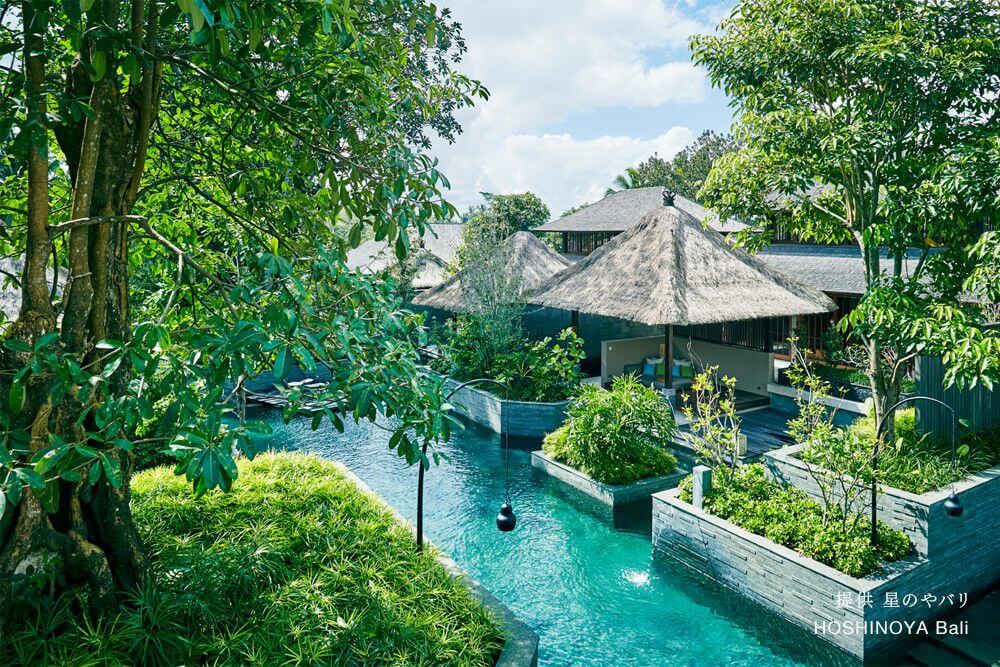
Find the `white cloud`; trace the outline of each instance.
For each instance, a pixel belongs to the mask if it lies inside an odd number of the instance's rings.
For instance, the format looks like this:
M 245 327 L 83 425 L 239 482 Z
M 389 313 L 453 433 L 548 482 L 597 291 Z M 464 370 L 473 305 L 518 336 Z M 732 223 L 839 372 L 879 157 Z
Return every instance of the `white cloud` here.
M 664 126 L 662 135 L 649 140 L 628 136 L 603 136 L 585 140 L 551 132 L 571 115 L 610 107 L 647 108 L 670 104 L 693 104 L 703 100 L 707 87 L 702 73 L 684 56 L 668 63 L 654 60 L 665 51 L 682 51 L 690 35 L 711 29 L 694 10 L 688 14 L 659 0 L 567 0 L 487 2 L 480 0 L 456 0 L 448 4 L 462 24 L 469 50 L 461 68 L 489 88 L 492 98 L 460 116 L 466 131 L 454 145 L 436 146 L 443 170 L 454 186 L 449 198 L 461 208 L 479 201 L 478 191 L 508 192 L 530 190 L 542 197 L 555 214 L 583 200 L 599 198 L 616 173 L 656 151 L 663 157 L 670 157 L 692 137 L 688 128 Z M 602 134 L 598 127 L 590 136 Z
M 462 191 L 473 194 L 473 201 L 478 201 L 480 191 L 505 193 L 531 191 L 543 199 L 549 206 L 554 217 L 571 206 L 600 199 L 616 174 L 654 153 L 669 158 L 695 137 L 688 128 L 673 127 L 662 135 L 647 141 L 626 136 L 607 136 L 586 140 L 575 139 L 567 134 L 518 134 L 510 135 L 474 154 L 454 156 L 450 163 L 453 174 L 460 174 Z

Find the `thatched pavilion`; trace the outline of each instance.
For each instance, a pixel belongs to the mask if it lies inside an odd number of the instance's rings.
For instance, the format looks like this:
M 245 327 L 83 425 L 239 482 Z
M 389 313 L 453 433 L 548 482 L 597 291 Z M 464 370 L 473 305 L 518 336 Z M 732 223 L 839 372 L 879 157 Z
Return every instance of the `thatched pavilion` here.
M 683 327 L 688 340 L 710 340 L 714 346 L 702 346 L 700 354 L 719 354 L 721 346 L 731 368 L 741 369 L 750 357 L 740 359 L 737 348 L 769 352 L 770 339 L 764 346 L 733 340 L 732 334 L 718 335 L 726 330 L 717 328 L 714 339 L 707 335 L 713 325 L 738 322 L 766 324 L 773 318 L 830 312 L 836 308 L 834 302 L 820 291 L 780 273 L 744 251 L 732 248 L 717 231 L 706 229 L 685 210 L 667 203 L 646 214 L 641 221 L 569 268 L 549 278 L 525 296 L 529 303 L 572 311 L 574 323 L 578 313 L 609 317 L 664 329 L 656 345 L 665 359 L 674 360 L 674 327 Z M 602 349 L 602 377 L 622 370 L 618 367 L 606 370 L 606 351 Z M 665 384 L 670 389 L 674 374 L 670 365 Z M 758 327 L 748 327 L 747 331 L 767 331 Z M 716 364 L 717 359 L 709 357 L 703 361 Z M 774 359 L 764 356 L 772 368 Z
M 491 258 L 499 264 L 496 268 L 501 275 L 489 277 L 509 283 L 513 296 L 518 297 L 569 266 L 571 262 L 551 249 L 530 232 L 521 231 L 514 234 L 505 240 L 497 249 L 496 257 Z M 476 309 L 480 296 L 475 285 L 477 272 L 490 271 L 492 268 L 473 264 L 464 268 L 447 280 L 415 297 L 413 301 L 414 305 L 455 312 L 465 312 Z

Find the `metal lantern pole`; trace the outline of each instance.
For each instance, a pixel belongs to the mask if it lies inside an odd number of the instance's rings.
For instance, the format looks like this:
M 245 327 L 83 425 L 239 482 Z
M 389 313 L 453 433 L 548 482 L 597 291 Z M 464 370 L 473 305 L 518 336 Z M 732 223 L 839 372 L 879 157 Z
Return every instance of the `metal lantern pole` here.
M 872 458 L 871 487 L 870 503 L 871 507 L 871 543 L 874 548 L 878 544 L 877 521 L 877 470 L 879 449 L 882 431 L 889 416 L 894 415 L 897 408 L 909 402 L 920 400 L 931 402 L 947 409 L 951 414 L 951 440 L 953 456 L 957 457 L 956 440 L 956 415 L 953 408 L 940 400 L 930 397 L 917 395 L 908 397 L 898 401 L 884 412 L 877 425 Z M 963 509 L 955 492 L 953 483 L 952 491 L 944 505 L 946 513 L 953 517 L 961 516 Z
M 497 520 L 498 529 L 505 532 L 513 530 L 516 520 L 510 504 L 509 483 L 509 409 L 505 414 L 504 428 L 505 464 L 505 480 L 506 488 L 505 501 L 502 505 Z M 423 496 L 426 456 L 428 443 L 425 439 L 422 448 L 422 457 L 419 463 L 416 517 L 417 547 L 423 549 Z M 478 378 L 460 383 L 446 395 L 445 402 L 449 401 L 454 394 L 463 388 L 477 384 L 491 383 L 507 389 L 507 384 L 501 381 L 489 378 Z

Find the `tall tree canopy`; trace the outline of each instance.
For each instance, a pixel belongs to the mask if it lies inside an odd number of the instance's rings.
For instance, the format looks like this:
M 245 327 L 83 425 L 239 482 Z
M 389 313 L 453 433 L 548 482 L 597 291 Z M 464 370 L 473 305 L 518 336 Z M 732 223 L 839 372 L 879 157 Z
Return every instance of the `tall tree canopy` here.
M 481 251 L 476 248 L 487 247 L 498 240 L 502 241 L 517 231 L 525 231 L 530 230 L 548 221 L 550 214 L 549 209 L 539 197 L 530 192 L 521 194 L 504 194 L 482 193 L 485 200 L 484 204 L 470 209 L 463 217 L 465 225 L 462 236 L 462 244 L 457 253 L 458 266 L 465 266 L 475 261 Z
M 859 306 L 844 322 L 866 345 L 877 418 L 896 401 L 905 368 L 917 353 L 941 354 L 949 367 L 948 379 L 990 385 L 1000 376 L 1000 336 L 980 328 L 982 308 L 962 295 L 995 302 L 1000 294 L 1000 236 L 985 223 L 997 219 L 1000 190 L 1000 120 L 996 97 L 1000 84 L 1000 15 L 994 0 L 842 0 L 743 0 L 715 34 L 693 39 L 694 58 L 732 99 L 739 114 L 734 129 L 740 149 L 717 160 L 700 194 L 723 218 L 734 216 L 753 224 L 740 241 L 756 248 L 769 242 L 777 219 L 800 238 L 822 242 L 855 241 L 863 257 L 867 290 Z M 893 269 L 886 273 L 880 269 L 880 254 L 889 256 Z M 916 253 L 915 269 L 907 274 L 904 256 Z
M 677 153 L 672 160 L 664 160 L 655 154 L 635 167 L 628 168 L 624 173 L 616 177 L 611 188 L 606 191 L 606 195 L 621 189 L 662 186 L 667 188 L 688 199 L 696 200 L 698 192 L 716 159 L 736 148 L 734 140 L 728 135 L 706 130 L 693 142 Z
M 0 326 L 0 618 L 62 592 L 80 593 L 81 603 L 97 611 L 113 606 L 120 590 L 136 585 L 149 571 L 128 507 L 133 448 L 154 447 L 171 453 L 197 493 L 231 486 L 236 475 L 234 451 L 252 456 L 264 424 L 245 421 L 241 407 L 247 379 L 270 368 L 280 381 L 293 365 L 330 374 L 330 385 L 317 396 L 293 392 L 287 416 L 308 402 L 335 400 L 340 411 L 317 411 L 312 424 L 391 415 L 399 421 L 390 443 L 412 462 L 420 457 L 419 443 L 448 435 L 438 384 L 416 371 L 420 319 L 401 310 L 393 288 L 344 269 L 344 254 L 369 229 L 405 257 L 413 230 L 456 214 L 439 193 L 447 182 L 424 150 L 433 132 L 450 139 L 460 130 L 452 113 L 486 92 L 454 68 L 464 49 L 456 22 L 422 0 L 248 3 L 241 0 L 82 0 L 0 0 L 0 253 L 25 258 L 22 276 L 7 276 L 19 285 L 23 299 L 17 320 Z

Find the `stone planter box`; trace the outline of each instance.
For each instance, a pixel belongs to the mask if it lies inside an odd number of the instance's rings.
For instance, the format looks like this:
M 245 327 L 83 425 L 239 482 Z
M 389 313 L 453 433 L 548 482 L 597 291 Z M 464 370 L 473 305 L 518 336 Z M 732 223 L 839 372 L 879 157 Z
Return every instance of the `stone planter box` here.
M 870 399 L 859 401 L 848 400 L 844 398 L 830 397 L 823 401 L 829 406 L 837 411 L 834 418 L 834 423 L 839 426 L 847 426 L 870 412 L 872 403 Z M 795 401 L 797 390 L 792 387 L 780 384 L 771 383 L 767 385 L 767 390 L 771 398 L 771 408 L 788 414 L 797 414 L 798 407 Z M 803 393 L 808 396 L 808 392 Z
M 915 494 L 889 487 L 881 487 L 877 497 L 878 520 L 902 531 L 910 538 L 919 554 L 930 557 L 967 550 L 970 546 L 979 545 L 979 557 L 995 564 L 1000 558 L 1000 465 L 957 482 L 954 487 L 962 502 L 964 509 L 962 517 L 949 517 L 942 507 L 951 490 L 951 486 L 921 494 Z M 817 501 L 821 501 L 820 487 L 810 473 L 808 465 L 797 457 L 803 445 L 795 445 L 765 453 L 763 462 L 769 476 L 775 481 L 801 489 Z M 858 498 L 852 510 L 861 513 L 870 513 L 870 494 L 866 493 Z
M 506 639 L 496 663 L 496 667 L 538 667 L 538 635 L 523 621 L 516 616 L 509 608 L 466 572 L 453 560 L 438 550 L 425 540 L 426 548 L 433 550 L 437 560 L 452 576 L 460 580 L 480 603 L 497 619 L 502 623 Z M 360 490 L 374 498 L 391 513 L 415 535 L 415 526 L 369 488 L 366 483 L 345 466 L 338 464 L 341 470 Z
M 503 433 L 504 421 L 508 420 L 510 436 L 540 438 L 560 427 L 565 419 L 569 400 L 551 403 L 514 401 L 504 400 L 489 392 L 476 387 L 463 387 L 449 400 L 463 416 L 498 433 Z M 461 383 L 447 377 L 444 384 L 449 391 Z
M 675 487 L 689 472 L 679 469 L 675 473 L 665 476 L 646 478 L 630 484 L 612 485 L 601 483 L 582 472 L 552 458 L 543 451 L 532 451 L 532 465 L 543 472 L 613 508 L 648 500 L 651 494 Z
M 653 494 L 652 542 L 655 548 L 771 610 L 858 658 L 869 658 L 892 645 L 937 635 L 960 633 L 962 629 L 934 619 L 961 606 L 963 594 L 971 599 L 974 591 L 986 586 L 998 573 L 980 565 L 970 553 L 969 558 L 929 560 L 915 556 L 886 566 L 884 571 L 858 580 L 679 500 L 677 489 Z M 926 594 L 936 596 L 931 604 L 924 603 Z

